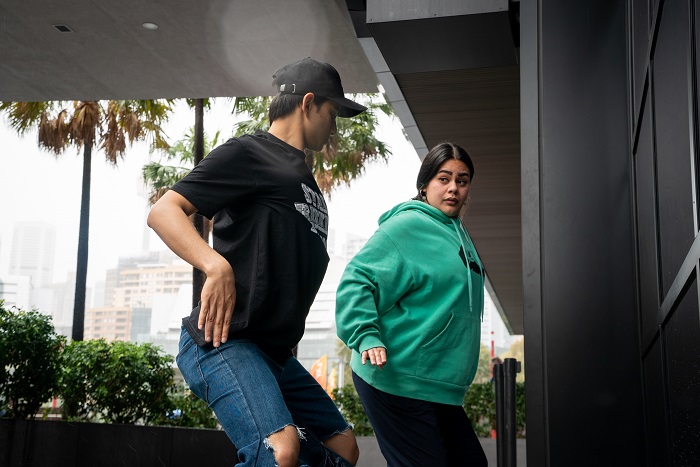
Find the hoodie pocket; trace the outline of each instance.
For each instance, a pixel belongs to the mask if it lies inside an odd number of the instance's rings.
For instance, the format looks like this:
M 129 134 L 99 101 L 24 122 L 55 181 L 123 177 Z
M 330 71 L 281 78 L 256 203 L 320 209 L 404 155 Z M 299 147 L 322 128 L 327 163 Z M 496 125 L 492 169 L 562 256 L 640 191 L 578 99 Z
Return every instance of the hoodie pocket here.
M 425 344 L 420 347 L 417 365 L 417 375 L 424 378 L 459 385 L 466 385 L 469 374 L 469 339 L 466 332 L 468 315 L 462 313 L 458 314 L 452 313 L 446 325 L 431 339 Z

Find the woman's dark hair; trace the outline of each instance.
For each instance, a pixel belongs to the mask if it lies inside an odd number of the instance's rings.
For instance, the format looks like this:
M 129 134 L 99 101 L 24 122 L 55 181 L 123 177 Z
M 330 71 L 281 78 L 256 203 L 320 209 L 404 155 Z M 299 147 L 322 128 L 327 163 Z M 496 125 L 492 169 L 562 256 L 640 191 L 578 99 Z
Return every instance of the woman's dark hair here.
M 292 94 L 277 94 L 270 103 L 268 114 L 270 124 L 276 120 L 292 114 L 295 110 L 298 107 L 302 104 L 303 96 Z M 314 95 L 314 99 L 313 101 L 316 106 L 319 106 L 328 99 Z
M 458 145 L 450 142 L 442 142 L 432 148 L 428 153 L 423 160 L 417 177 L 416 186 L 419 194 L 413 199 L 421 200 L 421 192 L 430 181 L 434 178 L 442 164 L 449 159 L 455 159 L 464 162 L 468 168 L 470 173 L 470 180 L 473 180 L 474 174 L 474 167 L 471 158 L 465 149 Z

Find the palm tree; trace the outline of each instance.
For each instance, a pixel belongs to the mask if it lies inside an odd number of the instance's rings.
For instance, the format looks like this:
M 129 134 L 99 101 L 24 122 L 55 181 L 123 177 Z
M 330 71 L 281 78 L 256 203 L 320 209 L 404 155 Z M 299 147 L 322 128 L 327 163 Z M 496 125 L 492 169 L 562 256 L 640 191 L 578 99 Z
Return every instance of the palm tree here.
M 163 148 L 167 146 L 161 126 L 171 111 L 171 102 L 167 100 L 112 100 L 108 101 L 59 101 L 37 102 L 0 102 L 0 112 L 6 115 L 12 128 L 22 135 L 31 129 L 38 128 L 38 145 L 58 156 L 70 145 L 83 149 L 82 197 L 81 201 L 72 339 L 78 341 L 83 339 L 87 272 L 92 151 L 95 146 L 104 151 L 107 161 L 115 166 L 124 155 L 127 143 L 150 138 L 154 147 Z

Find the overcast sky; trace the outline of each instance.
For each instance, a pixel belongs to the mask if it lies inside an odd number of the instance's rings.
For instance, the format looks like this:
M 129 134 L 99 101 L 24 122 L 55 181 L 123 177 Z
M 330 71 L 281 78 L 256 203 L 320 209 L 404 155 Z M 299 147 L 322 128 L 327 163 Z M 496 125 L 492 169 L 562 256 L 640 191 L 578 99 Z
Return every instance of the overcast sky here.
M 38 148 L 36 133 L 32 132 L 23 137 L 17 135 L 4 118 L 0 116 L 0 195 L 3 211 L 0 221 L 0 275 L 8 272 L 14 224 L 23 221 L 43 221 L 56 226 L 56 253 L 54 269 L 54 281 L 63 282 L 69 272 L 74 272 L 77 259 L 77 247 L 82 171 L 82 154 L 72 147 L 58 157 Z M 125 157 L 115 168 L 105 161 L 103 152 L 93 153 L 92 174 L 88 284 L 104 279 L 105 270 L 116 266 L 119 257 L 137 254 L 142 251 L 147 203 L 141 180 L 141 168 L 150 158 L 147 144 L 139 143 L 127 149 Z M 369 237 L 375 229 L 377 218 L 392 206 L 413 196 L 415 180 L 420 161 L 413 147 L 404 137 L 400 123 L 396 119 L 382 118 L 377 137 L 389 144 L 393 153 L 388 163 L 370 164 L 364 176 L 350 187 L 336 190 L 328 201 L 331 228 L 339 239 L 348 233 Z M 221 129 L 220 142 L 231 135 L 234 122 L 226 99 L 219 99 L 205 117 L 205 131 L 210 135 Z M 193 110 L 180 104 L 165 128 L 171 143 L 181 138 L 194 122 Z M 151 251 L 166 248 L 155 235 L 146 230 Z

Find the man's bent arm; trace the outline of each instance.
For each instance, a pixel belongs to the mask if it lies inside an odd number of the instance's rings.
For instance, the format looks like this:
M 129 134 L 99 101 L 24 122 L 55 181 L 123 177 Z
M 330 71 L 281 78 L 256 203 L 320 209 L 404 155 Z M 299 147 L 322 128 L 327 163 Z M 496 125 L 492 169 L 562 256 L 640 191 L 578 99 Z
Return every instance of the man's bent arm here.
M 188 200 L 178 193 L 170 190 L 151 208 L 148 216 L 147 223 L 173 252 L 194 267 L 204 272 L 207 278 L 202 290 L 199 323 L 199 327 L 205 329 L 205 339 L 217 347 L 227 340 L 235 301 L 235 281 L 233 271 L 229 262 L 199 236 L 188 217 L 198 211 Z

